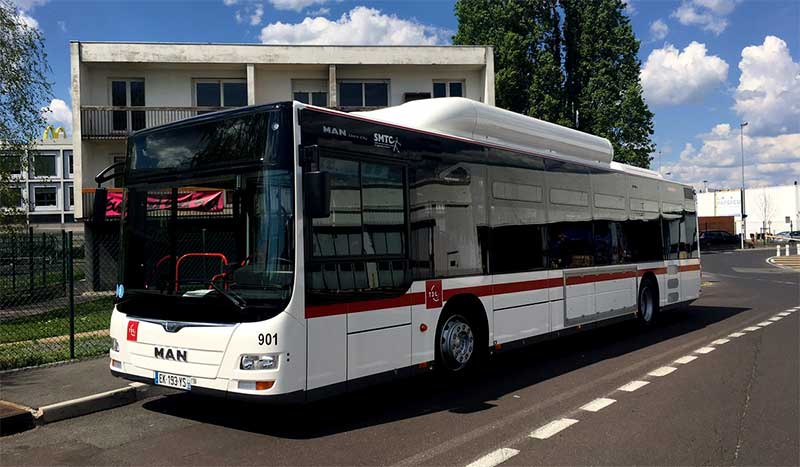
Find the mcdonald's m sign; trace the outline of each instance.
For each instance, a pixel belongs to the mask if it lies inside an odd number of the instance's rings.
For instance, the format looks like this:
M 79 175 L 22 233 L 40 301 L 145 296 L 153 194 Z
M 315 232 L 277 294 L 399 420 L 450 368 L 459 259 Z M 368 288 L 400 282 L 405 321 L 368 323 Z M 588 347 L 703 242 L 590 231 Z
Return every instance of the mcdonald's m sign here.
M 55 140 L 59 138 L 59 135 L 64 138 L 66 138 L 66 133 L 63 127 L 53 127 L 52 125 L 48 125 L 45 129 L 43 133 L 42 139 L 45 140 L 49 139 L 51 140 Z

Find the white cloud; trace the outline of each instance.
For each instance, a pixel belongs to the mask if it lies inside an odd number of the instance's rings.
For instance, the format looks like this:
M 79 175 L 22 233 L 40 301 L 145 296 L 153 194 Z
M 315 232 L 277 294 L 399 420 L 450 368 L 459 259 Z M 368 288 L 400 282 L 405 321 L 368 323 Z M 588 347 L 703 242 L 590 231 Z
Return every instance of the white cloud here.
M 48 107 L 41 109 L 47 123 L 56 126 L 63 126 L 68 135 L 72 135 L 72 112 L 71 108 L 64 100 L 58 99 L 52 99 Z
M 50 1 L 48 0 L 12 0 L 12 3 L 19 9 L 24 11 L 28 11 L 37 7 L 44 5 Z
M 292 10 L 298 12 L 302 11 L 306 7 L 316 4 L 323 4 L 327 2 L 327 0 L 268 0 L 276 9 L 281 10 Z
M 325 7 L 321 7 L 319 8 L 311 11 L 307 11 L 306 14 L 310 16 L 325 16 L 329 14 L 331 10 L 330 9 L 330 8 Z
M 302 22 L 293 24 L 278 22 L 267 25 L 261 31 L 260 38 L 263 43 L 272 44 L 391 45 L 432 45 L 446 43 L 448 35 L 442 30 L 410 20 L 401 19 L 394 15 L 387 15 L 378 10 L 362 6 L 358 6 L 334 21 L 321 17 L 306 17 Z
M 250 16 L 250 25 L 253 26 L 259 25 L 261 23 L 264 11 L 263 6 L 259 4 L 255 8 L 252 12 Z
M 659 18 L 650 24 L 650 29 L 649 27 L 651 37 L 655 40 L 663 40 L 667 35 L 669 31 L 669 27 L 664 21 Z
M 741 186 L 741 158 L 740 133 L 738 127 L 726 123 L 716 125 L 708 133 L 700 135 L 701 144 L 699 149 L 687 142 L 677 161 L 664 166 L 662 173 L 671 173 L 668 177 L 700 187 L 706 179 L 713 188 L 728 188 Z M 773 136 L 750 136 L 745 132 L 743 140 L 745 159 L 745 179 L 748 186 L 768 186 L 792 183 L 800 177 L 800 133 L 796 133 Z
M 66 33 L 67 31 L 67 26 L 65 21 L 59 20 L 61 21 L 57 21 L 57 24 L 62 32 Z
M 633 0 L 623 0 L 624 8 L 624 10 L 629 16 L 633 15 L 637 12 L 636 8 L 633 4 Z
M 795 133 L 800 132 L 800 63 L 793 60 L 786 42 L 775 36 L 767 36 L 762 45 L 745 47 L 742 51 L 742 58 L 739 64 L 741 75 L 735 95 L 734 109 L 742 119 L 749 122 L 749 132 L 756 134 L 764 134 Z
M 734 9 L 739 0 L 684 0 L 681 4 L 670 16 L 676 18 L 682 24 L 688 26 L 698 26 L 707 31 L 710 31 L 717 35 L 721 34 L 727 27 L 729 23 L 726 18 Z
M 717 56 L 707 54 L 706 45 L 692 41 L 682 52 L 669 43 L 662 48 L 653 50 L 649 55 L 641 71 L 641 81 L 647 101 L 651 104 L 676 104 L 700 100 L 704 94 L 725 82 L 727 78 L 728 64 Z
M 238 0 L 223 0 L 225 6 L 231 6 L 237 4 Z
M 25 25 L 33 29 L 39 29 L 39 24 L 37 20 L 29 15 L 24 11 L 20 11 L 16 17 L 17 23 Z

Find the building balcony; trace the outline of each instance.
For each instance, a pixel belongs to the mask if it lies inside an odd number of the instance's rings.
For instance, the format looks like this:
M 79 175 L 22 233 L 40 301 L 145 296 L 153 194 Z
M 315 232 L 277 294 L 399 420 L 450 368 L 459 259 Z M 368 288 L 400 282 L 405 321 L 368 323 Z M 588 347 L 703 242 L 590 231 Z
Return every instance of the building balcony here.
M 93 106 L 83 105 L 81 109 L 81 133 L 82 139 L 124 139 L 134 131 L 174 122 L 206 113 L 222 110 L 222 107 L 140 107 L 104 106 Z

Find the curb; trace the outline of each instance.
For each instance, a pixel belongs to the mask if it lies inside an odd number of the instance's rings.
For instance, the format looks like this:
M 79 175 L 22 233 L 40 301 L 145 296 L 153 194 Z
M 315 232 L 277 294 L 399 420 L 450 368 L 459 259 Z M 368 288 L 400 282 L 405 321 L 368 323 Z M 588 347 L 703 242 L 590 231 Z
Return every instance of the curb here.
M 10 416 L 0 418 L 1 436 L 17 433 L 39 426 L 67 419 L 74 418 L 89 414 L 130 404 L 143 399 L 163 394 L 169 393 L 171 389 L 155 387 L 142 383 L 135 382 L 129 384 L 125 387 L 91 395 L 44 406 L 34 409 L 3 401 L 3 403 L 20 409 L 20 413 L 16 413 Z

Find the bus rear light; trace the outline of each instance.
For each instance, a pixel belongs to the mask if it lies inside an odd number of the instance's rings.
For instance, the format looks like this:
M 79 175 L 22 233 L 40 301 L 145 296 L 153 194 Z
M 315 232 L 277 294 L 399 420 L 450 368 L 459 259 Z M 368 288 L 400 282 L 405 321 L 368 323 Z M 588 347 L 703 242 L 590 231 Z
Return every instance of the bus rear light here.
M 110 349 L 115 352 L 119 352 L 120 349 L 118 340 L 117 339 L 112 337 L 111 342 L 111 347 Z

